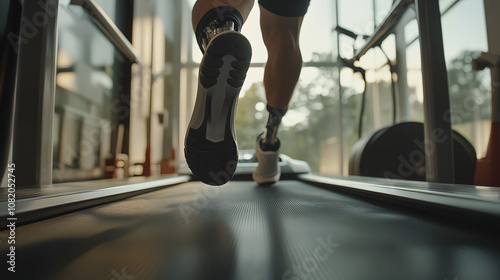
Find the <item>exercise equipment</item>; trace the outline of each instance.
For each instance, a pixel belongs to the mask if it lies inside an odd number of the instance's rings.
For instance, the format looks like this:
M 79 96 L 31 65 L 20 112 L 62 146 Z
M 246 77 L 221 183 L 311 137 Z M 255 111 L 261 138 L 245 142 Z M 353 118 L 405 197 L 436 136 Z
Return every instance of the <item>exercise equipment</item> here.
M 405 122 L 381 129 L 370 135 L 362 138 L 354 145 L 350 155 L 349 168 L 349 175 L 355 175 L 401 179 L 423 181 L 426 179 L 425 159 L 425 152 L 433 152 L 434 146 L 436 142 L 442 140 L 439 136 L 435 139 L 426 144 L 424 140 L 424 128 L 423 123 L 413 122 Z M 457 132 L 453 130 L 453 135 L 455 175 L 455 183 L 462 184 L 472 184 L 474 179 L 474 173 L 476 162 L 476 153 L 474 147 L 461 135 Z

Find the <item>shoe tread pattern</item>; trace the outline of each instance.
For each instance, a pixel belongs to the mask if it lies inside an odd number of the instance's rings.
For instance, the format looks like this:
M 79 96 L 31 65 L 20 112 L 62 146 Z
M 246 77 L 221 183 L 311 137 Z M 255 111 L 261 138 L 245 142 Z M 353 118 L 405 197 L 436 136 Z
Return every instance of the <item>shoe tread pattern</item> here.
M 203 87 L 208 88 L 212 87 L 217 83 L 217 79 L 220 73 L 220 69 L 224 63 L 222 58 L 227 55 L 232 55 L 237 59 L 231 65 L 233 69 L 230 74 L 231 78 L 226 81 L 233 87 L 241 87 L 246 77 L 246 74 L 250 64 L 251 54 L 251 46 L 247 39 L 240 34 L 235 32 L 232 32 L 227 34 L 222 34 L 214 38 L 208 47 L 201 66 L 200 75 L 200 80 Z
M 199 129 L 189 128 L 188 133 L 186 138 L 185 153 L 187 163 L 196 178 L 209 185 L 222 185 L 231 179 L 234 174 L 238 160 L 238 151 L 236 142 L 233 136 L 231 120 L 234 118 L 227 117 L 225 127 L 224 136 L 224 140 L 216 143 L 206 139 L 207 116 L 211 115 L 211 111 L 212 96 L 206 95 L 205 119 Z M 223 57 L 229 55 L 233 56 L 236 60 L 232 61 L 228 77 L 225 82 L 230 86 L 236 88 L 240 88 L 245 80 L 247 71 L 250 65 L 251 54 L 251 46 L 247 39 L 239 33 L 230 32 L 215 37 L 207 49 L 202 62 L 199 75 L 201 86 L 207 89 L 216 85 L 221 72 L 220 68 L 225 67 Z M 228 98 L 224 101 L 228 106 L 235 101 L 236 95 L 233 99 Z

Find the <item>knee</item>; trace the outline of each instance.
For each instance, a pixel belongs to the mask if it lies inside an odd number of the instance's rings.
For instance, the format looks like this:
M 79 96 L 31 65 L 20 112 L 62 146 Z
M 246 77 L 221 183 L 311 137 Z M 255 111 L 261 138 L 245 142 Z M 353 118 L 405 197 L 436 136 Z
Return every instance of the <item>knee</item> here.
M 268 52 L 287 52 L 300 53 L 299 39 L 297 34 L 293 31 L 289 29 L 276 27 L 273 27 L 268 30 L 263 30 L 263 39 L 267 49 L 268 49 Z

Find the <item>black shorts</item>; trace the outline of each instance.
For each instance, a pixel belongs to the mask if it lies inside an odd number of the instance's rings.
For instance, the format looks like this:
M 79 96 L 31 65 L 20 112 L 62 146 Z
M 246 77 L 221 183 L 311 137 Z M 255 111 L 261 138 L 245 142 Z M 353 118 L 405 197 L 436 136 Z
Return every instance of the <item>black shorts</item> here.
M 277 15 L 289 17 L 297 17 L 304 16 L 307 11 L 309 6 L 310 0 L 258 0 L 259 4 L 267 10 Z

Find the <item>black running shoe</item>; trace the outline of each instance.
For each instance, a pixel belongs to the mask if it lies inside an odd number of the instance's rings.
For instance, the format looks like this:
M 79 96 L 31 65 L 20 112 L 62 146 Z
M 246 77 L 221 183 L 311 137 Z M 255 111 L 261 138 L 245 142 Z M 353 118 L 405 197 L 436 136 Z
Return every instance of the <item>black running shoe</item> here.
M 249 68 L 252 52 L 250 43 L 241 33 L 233 31 L 224 31 L 212 39 L 207 48 L 200 66 L 198 91 L 194 109 L 185 139 L 185 156 L 189 167 L 195 176 L 204 183 L 212 185 L 222 185 L 226 183 L 233 177 L 238 160 L 238 153 L 234 123 L 234 118 L 239 94 Z

